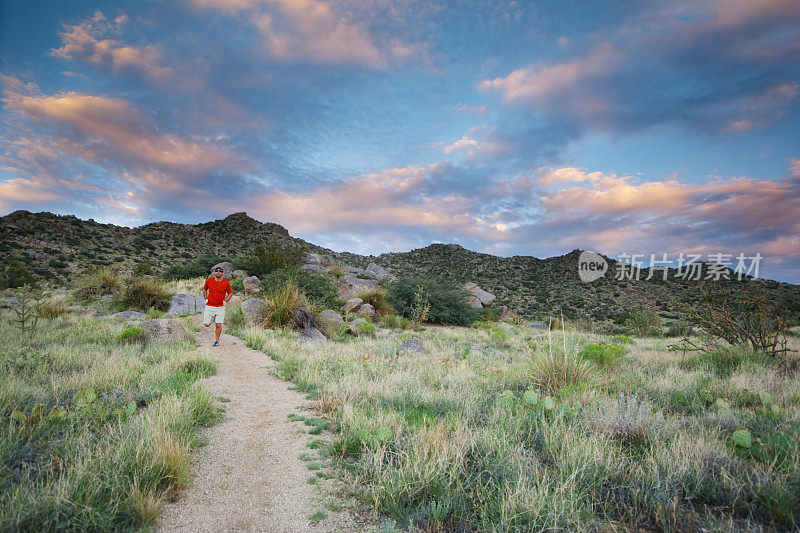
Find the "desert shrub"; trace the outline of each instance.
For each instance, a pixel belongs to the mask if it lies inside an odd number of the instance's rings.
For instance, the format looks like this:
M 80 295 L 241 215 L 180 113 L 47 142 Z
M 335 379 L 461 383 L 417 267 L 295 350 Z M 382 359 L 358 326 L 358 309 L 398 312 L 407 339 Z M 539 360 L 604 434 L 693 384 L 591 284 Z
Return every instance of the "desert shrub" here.
M 29 284 L 19 288 L 15 292 L 15 296 L 18 300 L 13 306 L 14 317 L 11 322 L 21 330 L 23 334 L 35 332 L 39 319 L 42 318 L 42 311 L 47 302 L 47 294 L 39 288 L 31 287 Z
M 370 304 L 375 310 L 377 316 L 380 317 L 394 314 L 395 312 L 388 300 L 387 294 L 384 289 L 380 288 L 361 292 L 355 296 L 362 299 L 364 303 Z
M 215 264 L 228 261 L 227 258 L 214 255 L 203 255 L 194 261 L 180 265 L 172 265 L 165 270 L 163 277 L 168 280 L 188 279 L 200 277 L 208 277 L 211 269 Z
M 165 312 L 158 309 L 152 308 L 147 312 L 147 315 L 148 319 L 157 319 L 162 318 L 165 316 Z
M 387 296 L 390 303 L 397 313 L 412 320 L 415 302 L 420 290 L 424 291 L 429 306 L 429 310 L 427 318 L 429 322 L 444 324 L 469 325 L 479 317 L 477 310 L 470 307 L 467 302 L 467 293 L 450 280 L 432 280 L 423 278 L 403 277 L 388 285 Z
M 615 345 L 632 344 L 634 343 L 633 339 L 632 339 L 628 336 L 620 334 L 616 335 L 614 335 L 611 340 Z
M 26 285 L 35 285 L 36 281 L 36 277 L 32 271 L 27 266 L 20 262 L 15 260 L 9 260 L 0 266 L 0 291 L 9 288 L 17 288 Z
M 282 286 L 290 281 L 301 290 L 308 302 L 322 309 L 338 309 L 343 303 L 340 298 L 331 278 L 327 276 L 316 275 L 307 270 L 293 267 L 276 270 L 267 275 L 260 283 L 261 290 L 267 292 L 273 288 Z
M 658 315 L 654 310 L 642 307 L 634 309 L 625 320 L 625 325 L 632 334 L 639 337 L 657 336 L 660 332 L 661 321 Z
M 414 323 L 410 320 L 400 315 L 395 314 L 383 315 L 385 316 L 380 317 L 379 323 L 384 327 L 391 329 L 398 329 L 405 330 L 414 328 Z
M 50 300 L 45 302 L 40 309 L 40 314 L 41 318 L 48 319 L 54 319 L 59 317 L 65 314 L 67 310 L 65 306 L 61 301 Z
M 287 326 L 295 328 L 316 327 L 324 327 L 317 318 L 314 309 L 309 304 L 304 294 L 293 280 L 289 279 L 281 284 L 271 287 L 264 296 L 265 310 L 261 318 L 262 324 L 267 327 L 280 327 Z
M 132 270 L 132 275 L 137 276 L 149 276 L 154 274 L 151 264 L 140 262 L 135 264 Z
M 275 271 L 298 266 L 304 257 L 306 252 L 304 247 L 291 241 L 283 241 L 274 237 L 267 242 L 257 245 L 252 254 L 249 255 L 240 260 L 241 267 L 252 275 L 263 277 Z
M 236 292 L 240 292 L 244 291 L 243 279 L 239 278 L 234 278 L 230 280 L 230 282 L 232 290 Z
M 246 317 L 243 312 L 240 305 L 235 305 L 233 306 L 229 306 L 226 311 L 226 320 L 230 326 L 237 327 L 244 325 L 246 321 Z
M 624 349 L 615 345 L 597 344 L 588 344 L 580 353 L 581 356 L 596 363 L 601 366 L 606 366 L 613 363 L 624 354 Z
M 172 295 L 170 291 L 160 279 L 153 277 L 139 277 L 126 280 L 124 288 L 120 297 L 120 302 L 127 307 L 140 310 L 145 312 L 152 308 L 157 310 L 164 311 L 168 309 Z
M 725 287 L 700 287 L 697 304 L 692 306 L 686 305 L 682 306 L 681 311 L 688 322 L 701 330 L 701 345 L 684 338 L 684 345 L 710 353 L 730 346 L 747 348 L 773 356 L 786 351 L 786 338 L 785 333 L 788 327 L 788 311 L 783 301 L 773 299 L 769 300 L 762 294 L 755 294 Z
M 543 390 L 554 393 L 566 386 L 578 387 L 590 384 L 594 381 L 595 375 L 591 362 L 581 357 L 570 348 L 563 349 L 559 346 L 558 349 L 548 350 L 541 354 L 532 363 L 531 381 L 533 385 Z
M 620 394 L 616 399 L 606 399 L 601 401 L 586 413 L 586 423 L 596 431 L 630 444 L 642 444 L 647 442 L 663 427 L 664 421 L 663 415 L 659 411 L 655 411 L 652 403 L 648 400 L 629 395 Z
M 145 343 L 147 340 L 147 331 L 138 327 L 129 327 L 120 333 L 117 338 L 118 342 L 122 344 L 128 344 Z
M 105 295 L 113 295 L 122 289 L 123 285 L 122 279 L 115 270 L 109 267 L 88 268 L 81 276 L 76 283 L 76 288 L 74 294 L 77 299 L 83 301 L 87 301 Z

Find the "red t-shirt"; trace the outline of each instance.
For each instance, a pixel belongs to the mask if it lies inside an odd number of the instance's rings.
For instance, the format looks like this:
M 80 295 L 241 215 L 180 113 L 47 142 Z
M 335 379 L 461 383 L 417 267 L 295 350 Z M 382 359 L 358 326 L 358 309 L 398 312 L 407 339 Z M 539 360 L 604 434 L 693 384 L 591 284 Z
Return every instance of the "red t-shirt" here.
M 217 281 L 215 277 L 212 276 L 205 281 L 204 288 L 208 290 L 208 301 L 207 305 L 214 307 L 218 307 L 223 305 L 226 294 L 232 293 L 232 288 L 228 280 L 224 279 Z

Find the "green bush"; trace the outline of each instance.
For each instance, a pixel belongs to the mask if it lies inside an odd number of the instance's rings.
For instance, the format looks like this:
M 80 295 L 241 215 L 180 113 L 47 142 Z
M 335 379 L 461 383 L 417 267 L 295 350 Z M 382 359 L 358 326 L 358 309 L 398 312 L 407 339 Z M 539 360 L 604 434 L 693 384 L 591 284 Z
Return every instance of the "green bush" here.
M 238 292 L 243 292 L 244 290 L 243 280 L 240 278 L 234 278 L 230 280 L 231 287 L 233 291 Z
M 358 293 L 356 296 L 362 299 L 364 303 L 370 304 L 375 310 L 377 316 L 380 317 L 396 314 L 388 300 L 386 290 L 379 288 Z
M 382 326 L 391 329 L 399 329 L 403 330 L 412 329 L 414 325 L 411 320 L 400 315 L 394 314 L 388 314 L 380 317 L 379 322 Z
M 153 277 L 141 277 L 137 278 L 129 278 L 126 282 L 120 298 L 120 302 L 127 307 L 146 312 L 152 308 L 161 311 L 166 311 L 169 307 L 172 294 L 162 281 Z
M 710 352 L 700 351 L 686 357 L 680 361 L 680 366 L 685 369 L 690 369 L 705 368 L 714 372 L 721 377 L 728 377 L 740 367 L 746 363 L 750 363 L 759 366 L 767 367 L 775 364 L 766 354 L 748 348 L 738 347 L 730 347 L 715 350 Z
M 226 320 L 229 325 L 233 327 L 238 327 L 244 325 L 246 321 L 246 317 L 243 312 L 240 305 L 235 305 L 227 308 L 226 313 Z
M 586 359 L 590 360 L 601 366 L 606 366 L 614 362 L 624 354 L 624 349 L 615 345 L 595 344 L 589 344 L 578 354 Z
M 88 301 L 104 295 L 115 295 L 123 286 L 122 280 L 118 274 L 113 268 L 107 267 L 92 267 L 83 272 L 76 285 L 75 296 L 78 300 L 84 301 Z
M 9 288 L 17 288 L 26 285 L 35 285 L 36 278 L 33 272 L 25 265 L 19 261 L 11 260 L 4 263 L 0 268 L 0 291 Z
M 654 310 L 642 307 L 634 309 L 625 320 L 625 325 L 634 336 L 645 337 L 658 336 L 661 332 L 661 321 L 659 316 Z
M 151 265 L 147 263 L 140 262 L 135 264 L 132 270 L 132 275 L 137 276 L 146 276 L 153 275 L 153 270 Z
M 137 327 L 129 327 L 119 334 L 117 338 L 118 342 L 125 344 L 145 343 L 147 340 L 147 331 L 141 328 Z
M 632 344 L 635 342 L 629 336 L 618 334 L 620 335 L 616 335 L 611 339 L 613 343 L 617 345 L 628 344 Z
M 479 317 L 478 311 L 470 307 L 467 302 L 467 294 L 452 281 L 444 280 L 433 280 L 426 278 L 403 277 L 390 284 L 387 291 L 388 300 L 397 313 L 410 319 L 413 315 L 413 307 L 418 289 L 422 286 L 430 306 L 427 318 L 430 322 L 443 324 L 470 325 Z
M 273 272 L 283 269 L 295 267 L 299 265 L 306 253 L 305 248 L 301 245 L 291 242 L 282 241 L 276 238 L 272 238 L 268 242 L 257 245 L 252 254 L 245 257 L 240 261 L 242 268 L 252 275 L 263 277 Z
M 301 290 L 308 302 L 322 309 L 338 309 L 344 303 L 340 298 L 331 278 L 314 274 L 307 270 L 294 267 L 289 267 L 276 270 L 267 275 L 260 283 L 261 291 L 268 292 L 274 288 L 284 286 L 287 282 L 291 282 Z
M 165 270 L 163 277 L 168 280 L 189 279 L 200 277 L 208 277 L 211 269 L 215 264 L 228 261 L 227 258 L 214 255 L 204 255 L 194 261 L 180 265 L 172 265 Z

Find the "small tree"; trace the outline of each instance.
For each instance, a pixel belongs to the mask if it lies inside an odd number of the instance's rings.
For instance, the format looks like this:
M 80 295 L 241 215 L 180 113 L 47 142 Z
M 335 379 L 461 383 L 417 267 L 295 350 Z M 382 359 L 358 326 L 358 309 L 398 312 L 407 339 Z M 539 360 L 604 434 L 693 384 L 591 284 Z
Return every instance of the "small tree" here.
M 301 245 L 291 242 L 281 242 L 277 237 L 273 237 L 265 243 L 257 245 L 252 254 L 247 256 L 240 261 L 241 265 L 248 273 L 262 277 L 277 270 L 294 267 L 299 265 L 305 255 L 305 248 Z
M 658 315 L 654 310 L 642 307 L 638 307 L 632 311 L 625 321 L 625 325 L 633 335 L 640 337 L 654 336 L 660 334 L 661 321 Z
M 34 289 L 30 285 L 26 285 L 18 289 L 15 293 L 17 301 L 14 307 L 15 316 L 13 320 L 14 324 L 21 329 L 23 334 L 35 331 L 44 308 L 46 304 L 47 295 L 40 289 Z
M 427 319 L 430 309 L 430 302 L 423 286 L 419 284 L 414 294 L 414 300 L 411 306 L 411 320 L 414 325 L 418 326 Z
M 767 299 L 765 295 L 751 291 L 745 292 L 736 288 L 714 287 L 710 288 L 699 287 L 699 301 L 695 306 L 685 305 L 680 310 L 689 322 L 701 330 L 701 343 L 697 344 L 687 337 L 680 348 L 710 352 L 730 346 L 745 347 L 772 356 L 788 351 L 785 332 L 788 328 L 788 312 L 783 302 Z

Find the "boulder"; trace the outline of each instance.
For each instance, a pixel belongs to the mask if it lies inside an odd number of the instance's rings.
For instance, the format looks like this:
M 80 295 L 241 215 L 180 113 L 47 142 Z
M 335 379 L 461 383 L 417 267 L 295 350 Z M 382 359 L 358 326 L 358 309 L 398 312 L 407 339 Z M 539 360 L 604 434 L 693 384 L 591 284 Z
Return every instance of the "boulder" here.
M 192 314 L 203 311 L 205 304 L 205 300 L 202 296 L 198 296 L 189 294 L 176 294 L 172 296 L 167 313 L 179 315 Z
M 426 353 L 426 351 L 421 340 L 419 338 L 413 337 L 401 344 L 397 349 L 398 353 L 404 351 L 409 352 L 415 354 L 422 354 Z
M 473 308 L 478 309 L 482 309 L 483 307 L 481 302 L 480 299 L 475 296 L 470 294 L 469 296 L 468 294 L 468 305 Z
M 247 277 L 248 277 L 248 275 L 246 271 L 239 269 L 232 271 L 232 277 L 235 278 L 243 279 Z
M 375 263 L 371 262 L 364 271 L 364 274 L 371 276 L 378 280 L 382 280 L 388 277 L 392 277 L 392 275 L 386 270 Z
M 365 270 L 351 265 L 343 264 L 341 267 L 344 272 L 356 274 L 363 274 Z
M 343 314 L 351 313 L 357 309 L 363 304 L 363 300 L 360 298 L 354 297 L 349 299 L 348 299 L 341 309 Z
M 472 355 L 482 355 L 483 353 L 483 349 L 481 344 L 480 344 L 474 343 L 476 344 L 471 344 L 469 348 L 469 354 Z
M 506 306 L 504 305 L 497 308 L 500 312 L 499 320 L 505 320 L 509 318 L 511 314 L 511 313 L 510 309 Z
M 354 274 L 348 274 L 338 279 L 338 289 L 339 297 L 346 300 L 361 292 L 373 290 L 378 288 L 378 282 L 373 279 L 365 279 L 359 278 Z
M 496 296 L 480 288 L 477 284 L 471 282 L 464 285 L 464 289 L 471 295 L 477 298 L 480 302 L 483 307 L 488 307 L 492 305 L 496 298 Z
M 304 263 L 299 266 L 302 268 L 313 272 L 322 273 L 327 273 L 328 269 L 325 268 L 318 264 L 317 264 Z
M 327 268 L 331 268 L 336 264 L 335 260 L 331 255 L 327 254 L 320 254 L 319 257 L 319 262 L 320 266 Z
M 358 316 L 362 316 L 367 317 L 371 319 L 375 317 L 376 313 L 375 309 L 372 305 L 368 303 L 364 303 L 357 309 L 356 314 Z
M 313 327 L 307 327 L 298 332 L 298 340 L 304 343 L 311 342 L 323 342 L 327 341 L 325 335 L 317 329 Z
M 244 301 L 241 305 L 242 312 L 249 318 L 253 318 L 258 316 L 264 311 L 265 307 L 264 303 L 260 299 L 256 298 L 251 298 Z
M 243 285 L 245 290 L 252 291 L 256 290 L 258 288 L 260 281 L 258 277 L 254 276 L 250 276 L 243 279 Z
M 228 307 L 236 305 L 241 305 L 243 302 L 242 298 L 237 294 L 233 294 L 230 299 L 226 304 Z
M 533 329 L 542 330 L 547 330 L 548 328 L 546 324 L 542 322 L 527 322 L 526 326 Z
M 326 309 L 319 314 L 319 318 L 323 321 L 328 324 L 341 327 L 346 323 L 339 314 L 334 310 L 330 309 Z
M 364 318 L 356 318 L 349 324 L 348 329 L 350 332 L 358 336 L 363 335 L 374 330 L 374 326 L 368 319 Z
M 189 336 L 182 324 L 176 320 L 163 318 L 146 321 L 140 327 L 148 332 L 147 335 L 148 340 L 165 341 L 170 342 L 188 340 Z
M 234 269 L 234 265 L 229 262 L 223 262 L 215 265 L 211 267 L 210 274 L 213 275 L 214 271 L 217 267 L 223 267 L 223 278 L 228 280 L 232 279 Z
M 111 302 L 114 298 L 114 296 L 109 294 L 105 294 L 107 295 L 103 295 L 100 297 L 100 301 L 104 303 Z

